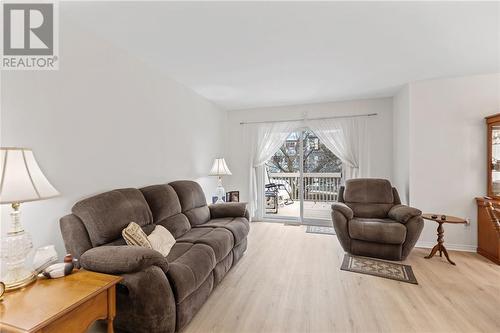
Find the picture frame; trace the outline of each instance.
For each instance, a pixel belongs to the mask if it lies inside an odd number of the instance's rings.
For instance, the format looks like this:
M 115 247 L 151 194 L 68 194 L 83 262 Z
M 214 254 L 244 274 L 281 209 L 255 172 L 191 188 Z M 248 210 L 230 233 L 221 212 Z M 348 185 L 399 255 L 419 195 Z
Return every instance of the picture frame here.
M 212 204 L 215 204 L 217 202 L 218 198 L 217 196 L 212 196 Z M 224 196 L 222 199 L 223 202 L 227 202 L 227 193 L 225 198 Z
M 239 202 L 240 200 L 240 192 L 238 191 L 230 191 L 226 193 L 226 202 Z
M 265 207 L 266 213 L 277 214 L 278 212 L 278 200 L 277 196 L 273 193 L 266 193 L 265 200 Z

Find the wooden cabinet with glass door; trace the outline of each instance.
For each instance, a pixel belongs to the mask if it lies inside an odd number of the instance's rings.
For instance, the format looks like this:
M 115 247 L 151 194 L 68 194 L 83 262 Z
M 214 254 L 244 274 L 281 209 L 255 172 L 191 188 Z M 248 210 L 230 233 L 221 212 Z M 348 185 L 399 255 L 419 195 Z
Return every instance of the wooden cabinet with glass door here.
M 486 118 L 487 130 L 487 197 L 476 198 L 478 209 L 478 245 L 477 252 L 496 263 L 500 265 L 500 231 L 488 211 L 492 207 L 500 207 L 500 114 L 496 114 Z
M 497 114 L 486 118 L 487 126 L 487 150 L 488 174 L 487 172 L 488 180 L 488 196 L 495 199 L 500 201 L 500 114 Z

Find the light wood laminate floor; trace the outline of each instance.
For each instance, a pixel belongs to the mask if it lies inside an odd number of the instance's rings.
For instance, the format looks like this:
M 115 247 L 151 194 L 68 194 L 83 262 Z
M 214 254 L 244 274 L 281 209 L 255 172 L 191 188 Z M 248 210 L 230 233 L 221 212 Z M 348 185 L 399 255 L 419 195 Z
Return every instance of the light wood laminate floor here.
M 457 266 L 450 265 L 445 258 L 435 257 L 429 260 L 422 258 L 429 253 L 429 249 L 415 249 L 404 263 L 412 265 L 419 286 L 376 277 L 339 270 L 344 253 L 335 236 L 305 233 L 305 226 L 286 226 L 276 223 L 252 222 L 247 252 L 240 261 L 227 275 L 192 321 L 181 333 L 238 332 L 455 332 L 500 332 L 500 268 L 475 253 L 449 251 Z
M 248 249 L 240 261 L 226 276 L 191 322 L 181 333 L 240 333 L 269 332 L 275 333 L 314 332 L 500 332 L 500 268 L 475 253 L 450 251 L 451 258 L 458 266 L 451 266 L 445 259 L 438 256 L 428 260 L 423 258 L 431 249 L 415 249 L 404 263 L 411 265 L 420 285 L 415 285 L 339 270 L 344 253 L 335 235 L 305 234 L 305 226 L 287 226 L 277 223 L 256 222 L 251 224 Z M 106 332 L 102 323 L 94 326 L 90 332 Z

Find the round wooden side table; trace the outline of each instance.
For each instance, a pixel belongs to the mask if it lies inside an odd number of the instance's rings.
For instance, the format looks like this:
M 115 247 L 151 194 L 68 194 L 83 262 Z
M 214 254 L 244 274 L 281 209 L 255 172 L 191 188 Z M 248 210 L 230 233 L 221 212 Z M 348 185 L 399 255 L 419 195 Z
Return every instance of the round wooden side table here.
M 437 241 L 438 243 L 432 248 L 431 253 L 424 258 L 428 259 L 432 258 L 438 250 L 441 258 L 443 253 L 450 264 L 456 265 L 449 257 L 449 255 L 444 245 L 443 246 L 444 240 L 444 230 L 443 225 L 444 223 L 459 224 L 466 224 L 467 222 L 465 219 L 457 217 L 440 214 L 422 214 L 423 219 L 434 221 L 438 223 L 437 234 L 438 236 Z M 444 215 L 445 219 L 441 219 Z

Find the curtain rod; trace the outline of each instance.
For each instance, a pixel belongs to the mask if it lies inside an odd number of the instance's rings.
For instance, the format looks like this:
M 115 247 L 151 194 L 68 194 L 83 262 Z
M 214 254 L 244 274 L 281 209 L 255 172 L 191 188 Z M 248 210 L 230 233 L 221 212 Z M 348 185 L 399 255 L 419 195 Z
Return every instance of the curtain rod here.
M 251 124 L 270 123 L 289 122 L 294 121 L 315 120 L 322 120 L 331 119 L 346 118 L 367 117 L 375 116 L 379 114 L 377 113 L 371 113 L 369 114 L 354 115 L 348 116 L 334 116 L 328 117 L 308 118 L 295 119 L 283 120 L 261 121 L 256 121 L 240 122 L 240 125 L 247 124 Z

